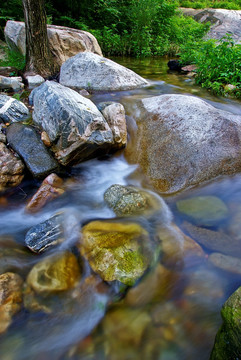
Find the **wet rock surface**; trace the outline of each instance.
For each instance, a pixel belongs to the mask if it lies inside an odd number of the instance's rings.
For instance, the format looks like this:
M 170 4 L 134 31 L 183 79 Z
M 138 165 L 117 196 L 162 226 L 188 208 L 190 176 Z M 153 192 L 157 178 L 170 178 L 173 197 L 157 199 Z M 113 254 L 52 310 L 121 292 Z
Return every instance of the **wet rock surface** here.
M 209 257 L 208 259 L 211 264 L 224 271 L 226 271 L 235 274 L 241 275 L 241 259 L 236 257 L 232 256 L 225 255 L 221 253 L 212 253 Z
M 104 194 L 104 199 L 108 206 L 114 210 L 117 215 L 135 215 L 143 213 L 150 213 L 161 209 L 163 205 L 159 199 L 150 193 L 146 191 L 137 188 L 133 186 L 124 186 L 116 184 L 108 188 Z
M 240 325 L 241 319 L 241 286 L 228 298 L 223 307 L 221 312 L 223 323 L 216 336 L 215 342 L 212 353 L 210 359 L 211 360 L 236 359 L 240 359 L 241 355 L 240 343 L 241 329 Z
M 34 177 L 43 177 L 53 172 L 58 169 L 58 164 L 48 151 L 41 140 L 40 136 L 32 126 L 29 126 L 18 123 L 10 125 L 7 130 L 7 139 L 9 144 L 23 159 L 27 167 Z
M 22 161 L 17 157 L 16 157 L 14 153 L 9 150 L 4 143 L 0 142 L 0 191 L 3 191 L 9 189 L 7 188 L 18 186 L 22 181 L 24 177 L 24 165 Z
M 220 231 L 214 231 L 206 228 L 198 227 L 187 222 L 184 222 L 182 226 L 183 230 L 188 232 L 188 234 L 200 244 L 209 249 L 214 251 L 221 252 L 226 255 L 237 256 L 241 257 L 241 241 L 234 238 Z
M 69 59 L 62 65 L 60 73 L 60 84 L 76 89 L 99 90 L 107 90 L 112 91 L 132 89 L 148 85 L 147 81 L 132 71 L 108 59 L 92 53 L 80 53 Z
M 9 272 L 0 275 L 0 334 L 4 333 L 10 325 L 12 321 L 12 317 L 21 309 L 22 301 L 22 293 L 23 281 L 21 277 L 17 274 Z
M 214 225 L 228 217 L 228 209 L 222 200 L 214 196 L 197 196 L 199 197 L 194 197 L 182 200 L 177 201 L 176 205 L 179 212 L 185 215 L 194 221 L 197 225 L 209 226 Z
M 161 95 L 142 100 L 141 117 L 137 119 L 138 124 L 137 141 L 133 149 L 129 149 L 129 156 L 132 161 L 139 163 L 142 169 L 156 189 L 164 193 L 173 193 L 225 174 L 232 174 L 240 172 L 241 166 L 240 142 L 241 136 L 241 117 L 215 108 L 204 101 L 195 97 L 182 95 Z
M 101 276 L 106 281 L 111 281 L 118 280 L 127 285 L 133 285 L 144 273 L 152 259 L 152 255 L 150 245 L 150 240 L 147 232 L 140 225 L 133 223 L 123 223 L 103 221 L 93 221 L 83 227 L 82 232 L 83 237 L 79 246 L 82 255 L 87 258 L 93 270 Z
M 27 283 L 35 292 L 40 294 L 49 293 L 54 293 L 59 292 L 66 291 L 74 287 L 79 280 L 81 275 L 80 267 L 78 263 L 77 258 L 71 252 L 67 251 L 66 252 L 57 254 L 47 257 L 40 261 L 33 267 L 28 275 L 27 279 Z
M 5 95 L 0 95 L 0 120 L 5 123 L 9 123 L 26 120 L 29 116 L 29 111 L 27 107 L 20 101 L 9 96 Z
M 61 195 L 65 192 L 64 187 L 64 182 L 60 177 L 53 173 L 48 176 L 43 182 L 37 192 L 31 198 L 26 206 L 25 210 L 30 213 L 34 213 L 37 212 L 42 209 L 45 205 Z
M 64 229 L 63 225 L 64 221 L 64 213 L 60 213 L 55 215 L 43 222 L 32 227 L 27 233 L 25 238 L 25 242 L 29 249 L 34 252 L 39 253 L 44 251 L 63 242 L 65 237 L 64 234 Z
M 88 51 L 96 53 L 102 56 L 102 53 L 98 43 L 95 37 L 91 34 L 85 31 L 70 28 L 61 26 L 51 25 L 47 25 L 47 33 L 49 41 L 50 48 L 53 55 L 57 63 L 60 65 L 65 62 L 68 58 L 73 56 L 82 51 Z M 25 23 L 16 21 L 9 20 L 6 25 L 4 30 L 6 41 L 8 45 L 12 50 L 20 52 L 24 56 L 26 52 L 25 35 Z
M 52 144 L 52 148 L 58 161 L 63 165 L 71 165 L 93 157 L 109 151 L 115 145 L 112 132 L 107 122 L 94 104 L 88 99 L 80 95 L 75 91 L 54 82 L 47 81 L 39 87 L 33 90 L 31 95 L 34 105 L 33 120 L 38 125 L 47 133 Z

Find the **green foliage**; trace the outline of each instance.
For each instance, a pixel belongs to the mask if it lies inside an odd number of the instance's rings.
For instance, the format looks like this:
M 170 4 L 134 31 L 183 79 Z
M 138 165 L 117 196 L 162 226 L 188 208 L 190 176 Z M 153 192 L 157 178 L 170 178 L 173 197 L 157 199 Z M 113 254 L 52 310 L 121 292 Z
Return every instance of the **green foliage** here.
M 189 42 L 181 47 L 181 60 L 182 64 L 193 63 L 197 64 L 197 71 L 196 82 L 218 94 L 224 95 L 228 91 L 224 86 L 230 84 L 235 86 L 235 90 L 232 91 L 237 97 L 241 97 L 241 45 L 235 45 L 233 39 L 228 35 L 224 36 L 220 42 L 213 40 L 203 41 L 192 44 Z
M 6 58 L 5 60 L 1 60 L 0 58 L 0 66 L 4 66 L 2 67 L 9 66 L 14 67 L 19 71 L 23 71 L 23 70 L 25 66 L 25 57 L 19 53 L 14 51 L 12 51 L 7 48 L 6 49 Z M 12 74 L 13 76 L 17 74 Z
M 199 9 L 208 8 L 220 8 L 225 9 L 240 10 L 241 8 L 241 0 L 235 0 L 227 1 L 229 0 L 224 1 L 216 0 L 198 0 L 200 1 L 192 0 L 180 0 L 179 3 L 180 6 L 183 7 Z

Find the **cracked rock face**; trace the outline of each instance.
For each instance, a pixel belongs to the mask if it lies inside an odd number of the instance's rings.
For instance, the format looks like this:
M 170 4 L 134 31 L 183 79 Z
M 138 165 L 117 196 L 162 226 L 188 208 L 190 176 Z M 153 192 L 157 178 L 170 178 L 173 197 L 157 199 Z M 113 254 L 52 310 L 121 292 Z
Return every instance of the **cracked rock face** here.
M 127 151 L 130 160 L 139 164 L 154 186 L 163 193 L 173 193 L 225 174 L 233 174 L 241 171 L 241 117 L 215 108 L 204 101 L 195 97 L 182 95 L 162 95 L 142 100 L 140 105 L 141 115 L 137 117 L 138 128 L 135 145 Z
M 47 81 L 32 92 L 31 98 L 34 104 L 33 121 L 46 132 L 52 145 L 51 150 L 54 152 L 57 159 L 62 165 L 72 165 L 80 162 L 108 152 L 113 149 L 117 148 L 114 134 L 107 121 L 91 100 L 82 96 L 75 91 L 55 82 Z
M 60 83 L 71 88 L 77 89 L 98 90 L 114 91 L 121 90 L 126 90 L 138 88 L 148 85 L 146 80 L 129 69 L 116 63 L 113 61 L 95 54 L 86 52 L 84 53 L 80 53 L 69 59 L 62 65 L 60 73 Z

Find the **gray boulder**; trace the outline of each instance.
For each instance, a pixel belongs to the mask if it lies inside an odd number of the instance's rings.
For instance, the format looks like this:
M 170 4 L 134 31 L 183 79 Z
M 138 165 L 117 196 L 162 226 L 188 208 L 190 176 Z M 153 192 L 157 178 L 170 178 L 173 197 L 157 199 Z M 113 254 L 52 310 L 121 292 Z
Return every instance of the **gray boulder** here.
M 6 95 L 0 95 L 0 121 L 2 121 L 6 123 L 10 123 L 20 121 L 26 120 L 29 116 L 29 111 L 28 109 L 22 102 L 15 99 Z
M 205 38 L 210 39 L 214 39 L 219 40 L 228 33 L 232 36 L 235 42 L 239 44 L 241 43 L 241 25 L 240 27 L 241 19 L 241 10 L 237 11 L 233 10 L 221 9 L 210 9 L 212 8 L 204 9 L 199 9 L 181 8 L 182 12 L 186 15 L 191 16 L 197 21 L 202 22 L 210 22 L 211 26 Z
M 0 89 L 11 89 L 14 91 L 18 91 L 25 87 L 23 83 L 21 77 L 11 77 L 1 76 L 0 74 Z
M 148 85 L 147 81 L 132 71 L 106 58 L 90 53 L 84 52 L 86 53 L 80 53 L 69 59 L 61 66 L 60 77 L 60 83 L 66 86 L 77 89 L 100 90 L 114 91 L 115 90 L 126 90 L 141 87 Z
M 138 163 L 147 175 L 154 186 L 163 193 L 172 193 L 201 183 L 221 175 L 239 173 L 241 169 L 241 117 L 215 108 L 204 101 L 195 97 L 182 95 L 162 95 L 142 100 L 141 105 L 141 112 L 137 118 L 138 126 L 137 141 L 129 151 L 129 157 L 131 161 Z
M 102 53 L 98 43 L 95 37 L 91 34 L 85 31 L 59 26 L 52 25 L 47 25 L 47 33 L 49 41 L 50 48 L 55 58 L 57 63 L 61 66 L 64 61 L 82 51 L 88 51 L 96 53 L 102 56 Z M 26 54 L 25 31 L 25 23 L 9 20 L 6 25 L 4 32 L 6 41 L 10 49 L 17 51 L 24 55 Z
M 112 131 L 106 120 L 94 104 L 88 99 L 82 96 L 73 90 L 54 82 L 48 81 L 32 91 L 31 100 L 34 104 L 33 120 L 38 125 L 47 133 L 52 144 L 52 148 L 58 161 L 63 165 L 71 165 L 105 153 L 116 148 L 116 146 Z
M 24 125 L 20 123 L 14 123 L 9 126 L 7 130 L 7 140 L 9 144 L 23 159 L 27 167 L 34 177 L 43 177 L 57 170 L 58 164 L 55 160 L 50 154 L 47 149 L 42 142 L 40 136 L 33 127 Z

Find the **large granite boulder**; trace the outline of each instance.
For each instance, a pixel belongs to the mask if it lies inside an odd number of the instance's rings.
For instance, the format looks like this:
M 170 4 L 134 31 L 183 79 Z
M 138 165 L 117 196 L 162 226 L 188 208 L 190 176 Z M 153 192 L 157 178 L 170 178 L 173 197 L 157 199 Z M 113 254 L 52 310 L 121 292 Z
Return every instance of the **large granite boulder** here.
M 241 29 L 240 25 L 241 21 L 241 10 L 237 11 L 233 10 L 219 9 L 210 9 L 212 8 L 204 9 L 199 9 L 181 8 L 182 12 L 186 15 L 191 16 L 197 21 L 202 22 L 210 22 L 211 26 L 206 36 L 207 39 L 215 39 L 219 40 L 228 33 L 231 35 L 236 43 L 241 43 Z
M 5 95 L 0 95 L 0 121 L 2 122 L 9 123 L 26 120 L 29 116 L 29 111 L 27 107 L 20 101 L 9 96 Z
M 34 177 L 43 177 L 57 170 L 59 166 L 57 162 L 49 152 L 43 143 L 40 136 L 37 132 L 32 126 L 28 126 L 21 123 L 14 123 L 9 126 L 7 130 L 7 140 L 9 144 L 21 157 L 24 161 L 27 167 Z
M 93 52 L 97 54 L 102 55 L 102 53 L 98 43 L 95 37 L 91 34 L 85 31 L 59 26 L 53 25 L 47 25 L 47 32 L 51 51 L 55 58 L 57 63 L 61 66 L 68 58 L 73 56 L 80 52 L 87 51 Z M 26 51 L 25 34 L 25 23 L 9 20 L 6 25 L 4 32 L 6 41 L 10 49 L 17 51 L 24 55 L 25 55 Z
M 138 116 L 138 130 L 136 144 L 127 153 L 131 161 L 139 164 L 149 178 L 152 184 L 162 193 L 173 193 L 198 184 L 224 174 L 233 174 L 241 171 L 241 117 L 215 108 L 204 101 L 195 97 L 182 95 L 162 95 L 154 97 L 143 99 L 140 107 L 141 112 Z
M 240 322 L 241 324 L 241 287 L 239 287 L 230 297 L 225 303 L 221 311 L 223 323 L 217 334 L 215 341 L 214 347 L 211 355 L 210 360 L 237 359 L 241 359 L 241 349 L 240 345 L 241 329 Z
M 47 81 L 39 87 L 34 90 L 31 95 L 31 100 L 34 104 L 33 120 L 38 125 L 47 133 L 52 144 L 52 148 L 58 161 L 63 165 L 71 165 L 102 154 L 120 146 L 115 143 L 116 139 L 107 121 L 96 107 L 93 102 L 74 91 L 55 82 Z
M 144 79 L 132 71 L 108 59 L 89 52 L 80 53 L 69 59 L 61 66 L 60 77 L 60 83 L 66 86 L 77 89 L 100 90 L 112 91 L 117 90 L 127 90 L 145 86 L 149 83 Z
M 10 187 L 18 186 L 21 182 L 24 176 L 24 165 L 20 159 L 16 157 L 14 153 L 10 151 L 4 143 L 0 142 L 0 191 L 4 191 L 6 190 Z

